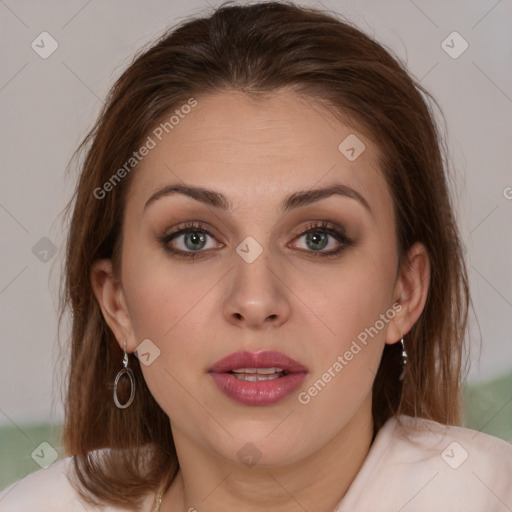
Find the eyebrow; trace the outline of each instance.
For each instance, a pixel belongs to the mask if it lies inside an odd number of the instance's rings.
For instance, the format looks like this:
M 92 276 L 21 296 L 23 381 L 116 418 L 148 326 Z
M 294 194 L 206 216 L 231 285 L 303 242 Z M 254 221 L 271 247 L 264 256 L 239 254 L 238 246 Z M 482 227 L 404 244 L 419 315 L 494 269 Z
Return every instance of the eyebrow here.
M 283 213 L 296 208 L 302 207 L 331 196 L 337 195 L 352 199 L 358 202 L 368 210 L 370 214 L 373 214 L 370 205 L 360 193 L 346 185 L 336 184 L 323 188 L 298 191 L 288 195 L 282 203 L 281 208 Z M 227 211 L 232 210 L 232 202 L 223 194 L 219 192 L 201 187 L 178 184 L 166 186 L 152 194 L 145 204 L 144 211 L 153 203 L 159 199 L 177 193 L 185 195 L 208 206 Z

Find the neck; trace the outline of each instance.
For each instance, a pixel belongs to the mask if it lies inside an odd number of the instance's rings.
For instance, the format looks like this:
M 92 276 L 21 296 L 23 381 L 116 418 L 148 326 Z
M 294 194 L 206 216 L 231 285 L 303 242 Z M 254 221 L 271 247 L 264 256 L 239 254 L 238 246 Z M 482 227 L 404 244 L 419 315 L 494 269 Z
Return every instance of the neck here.
M 292 464 L 267 468 L 247 467 L 213 455 L 195 444 L 179 430 L 173 426 L 172 430 L 181 469 L 164 497 L 161 507 L 162 512 L 176 510 L 210 512 L 222 510 L 243 510 L 247 512 L 254 512 L 266 509 L 278 512 L 295 512 L 299 509 L 332 512 L 343 497 L 360 469 L 367 455 L 373 439 L 373 427 L 370 396 L 347 424 L 326 444 L 309 456 Z

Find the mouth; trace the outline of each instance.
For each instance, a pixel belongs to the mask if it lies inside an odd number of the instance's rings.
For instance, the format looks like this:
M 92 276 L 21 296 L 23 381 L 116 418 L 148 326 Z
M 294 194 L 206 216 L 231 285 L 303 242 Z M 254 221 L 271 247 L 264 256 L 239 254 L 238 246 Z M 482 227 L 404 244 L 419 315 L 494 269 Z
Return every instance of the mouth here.
M 245 351 L 232 354 L 222 359 L 212 366 L 208 371 L 220 391 L 234 401 L 248 405 L 267 405 L 275 403 L 290 395 L 301 383 L 308 372 L 308 368 L 280 352 L 274 351 L 251 352 Z

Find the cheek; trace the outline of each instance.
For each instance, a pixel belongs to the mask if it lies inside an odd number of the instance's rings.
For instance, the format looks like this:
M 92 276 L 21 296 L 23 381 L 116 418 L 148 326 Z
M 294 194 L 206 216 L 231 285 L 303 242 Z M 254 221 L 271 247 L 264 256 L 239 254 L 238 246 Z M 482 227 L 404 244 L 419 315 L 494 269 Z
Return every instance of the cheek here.
M 371 247 L 356 248 L 338 265 L 327 268 L 320 268 L 309 277 L 300 280 L 300 286 L 293 286 L 299 296 L 306 297 L 305 301 L 322 321 L 325 328 L 325 333 L 331 338 L 338 339 L 341 346 L 353 339 L 366 328 L 374 325 L 377 320 L 392 307 L 392 296 L 395 279 L 394 255 L 392 250 L 378 254 L 372 251 Z
M 391 300 L 393 274 L 379 260 L 360 254 L 358 258 L 348 264 L 336 274 L 331 273 L 322 294 L 317 294 L 316 311 L 326 326 L 325 333 L 316 340 L 313 356 L 315 361 L 314 370 L 303 387 L 299 390 L 298 401 L 301 405 L 300 412 L 307 415 L 313 422 L 322 424 L 326 434 L 330 433 L 335 434 L 340 424 L 354 415 L 361 405 L 371 394 L 372 385 L 380 363 L 388 323 L 394 316 Z
M 186 423 L 185 419 L 202 413 L 195 401 L 190 399 L 190 390 L 195 390 L 197 386 L 197 376 L 204 372 L 204 360 L 199 357 L 204 350 L 205 328 L 200 319 L 205 317 L 207 301 L 202 301 L 218 280 L 217 276 L 211 273 L 186 271 L 173 269 L 169 263 L 152 261 L 149 257 L 134 257 L 126 261 L 125 291 L 129 299 L 129 306 L 135 338 L 138 344 L 145 339 L 151 340 L 158 348 L 158 357 L 148 365 L 141 365 L 144 378 L 153 396 L 162 408 L 173 420 Z
M 194 264 L 172 264 L 163 251 L 127 251 L 127 256 L 123 264 L 123 279 L 126 296 L 129 297 L 128 305 L 135 333 L 138 338 L 148 338 L 167 343 L 172 341 L 174 332 L 180 329 L 181 324 L 187 321 L 189 317 L 194 315 L 201 300 L 215 284 L 219 280 L 215 271 L 198 271 Z
M 385 243 L 383 234 L 381 239 L 376 235 L 352 251 L 336 268 L 326 269 L 305 281 L 298 294 L 311 295 L 315 310 L 325 327 L 315 343 L 315 370 L 308 381 L 309 388 L 304 389 L 303 402 L 315 402 L 310 411 L 318 407 L 318 413 L 329 404 L 325 410 L 339 411 L 340 406 L 347 410 L 356 407 L 370 391 L 381 357 L 388 325 L 395 315 L 392 296 L 395 279 L 396 253 L 392 243 Z M 323 398 L 313 398 L 321 394 Z
M 145 379 L 155 399 L 162 405 L 169 396 L 179 396 L 180 388 L 179 384 L 187 370 L 200 371 L 200 361 L 197 356 L 197 340 L 201 339 L 197 331 L 205 331 L 198 323 L 193 321 L 201 311 L 201 298 L 205 296 L 215 283 L 214 277 L 211 273 L 201 272 L 192 272 L 183 265 L 173 267 L 164 254 L 155 254 L 157 251 L 146 251 L 127 244 L 123 264 L 123 286 L 131 320 L 136 345 L 149 338 L 156 347 L 154 351 L 159 355 L 149 366 L 141 365 Z

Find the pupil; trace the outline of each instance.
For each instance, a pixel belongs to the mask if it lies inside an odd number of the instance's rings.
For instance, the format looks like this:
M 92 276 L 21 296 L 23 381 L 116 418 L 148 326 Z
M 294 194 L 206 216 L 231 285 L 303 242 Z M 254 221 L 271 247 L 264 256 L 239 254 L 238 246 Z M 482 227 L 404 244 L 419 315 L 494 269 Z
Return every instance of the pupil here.
M 310 248 L 315 249 L 320 249 L 324 248 L 327 244 L 328 240 L 327 241 L 328 233 L 308 233 L 306 236 L 306 242 Z
M 203 233 L 193 232 L 195 233 L 189 233 L 185 235 L 185 244 L 188 249 L 195 250 L 200 249 L 204 246 L 205 242 L 205 234 Z

